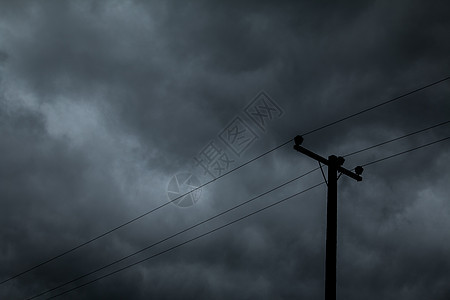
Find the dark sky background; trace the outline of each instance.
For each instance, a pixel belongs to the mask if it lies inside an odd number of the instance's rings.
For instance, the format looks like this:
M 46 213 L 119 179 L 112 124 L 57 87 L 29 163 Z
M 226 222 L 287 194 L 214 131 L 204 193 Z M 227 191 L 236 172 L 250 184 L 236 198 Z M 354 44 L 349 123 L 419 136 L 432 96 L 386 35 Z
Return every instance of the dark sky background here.
M 348 1 L 343 4 L 321 1 L 0 1 L 0 5 L 0 277 L 1 281 L 77 245 L 168 201 L 167 186 L 174 174 L 191 171 L 202 183 L 211 180 L 193 160 L 212 140 L 234 160 L 231 169 L 293 137 L 450 75 L 450 4 L 446 1 Z M 450 299 L 450 195 L 449 144 L 445 142 L 366 167 L 362 183 L 343 176 L 339 181 L 338 299 Z M 326 186 L 322 186 L 194 242 L 60 297 L 64 299 L 323 299 L 324 277 Z M 287 145 L 203 188 L 197 204 L 182 209 L 172 203 L 146 217 L 53 262 L 0 285 L 0 299 L 24 299 L 140 249 L 186 227 L 255 196 L 317 166 L 316 162 Z M 450 119 L 450 85 L 448 81 L 305 137 L 304 146 L 324 156 L 341 155 Z M 212 222 L 158 246 L 105 271 L 99 275 L 155 253 L 324 180 L 319 171 Z M 345 168 L 353 167 L 448 136 L 450 124 L 347 158 Z M 259 137 L 238 157 L 221 143 L 218 135 L 237 116 Z M 245 107 L 263 90 L 285 112 L 265 122 L 264 132 L 245 115 Z

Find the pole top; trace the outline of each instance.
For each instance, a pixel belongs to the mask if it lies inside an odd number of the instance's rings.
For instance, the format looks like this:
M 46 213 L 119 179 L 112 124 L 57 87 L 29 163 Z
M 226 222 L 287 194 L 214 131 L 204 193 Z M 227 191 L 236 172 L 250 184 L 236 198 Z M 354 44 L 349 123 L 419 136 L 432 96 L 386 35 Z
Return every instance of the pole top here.
M 304 140 L 302 136 L 298 135 L 294 138 L 294 141 L 296 146 L 300 146 L 302 144 Z

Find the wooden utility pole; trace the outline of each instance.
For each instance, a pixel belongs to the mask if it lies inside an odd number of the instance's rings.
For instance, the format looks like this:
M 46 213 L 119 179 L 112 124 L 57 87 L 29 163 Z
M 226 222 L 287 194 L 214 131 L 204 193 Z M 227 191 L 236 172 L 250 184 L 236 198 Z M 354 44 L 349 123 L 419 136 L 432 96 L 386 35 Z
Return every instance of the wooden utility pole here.
M 328 166 L 328 179 L 327 183 L 328 187 L 327 200 L 327 213 L 326 236 L 326 255 L 325 278 L 325 300 L 336 300 L 336 287 L 337 243 L 337 188 L 338 172 L 346 175 L 358 181 L 362 180 L 361 175 L 364 169 L 360 166 L 356 167 L 354 172 L 341 167 L 345 161 L 343 157 L 338 157 L 334 155 L 329 156 L 327 159 L 301 146 L 303 139 L 301 136 L 296 136 L 294 140 L 295 144 L 294 149 L 318 161 L 318 162 Z

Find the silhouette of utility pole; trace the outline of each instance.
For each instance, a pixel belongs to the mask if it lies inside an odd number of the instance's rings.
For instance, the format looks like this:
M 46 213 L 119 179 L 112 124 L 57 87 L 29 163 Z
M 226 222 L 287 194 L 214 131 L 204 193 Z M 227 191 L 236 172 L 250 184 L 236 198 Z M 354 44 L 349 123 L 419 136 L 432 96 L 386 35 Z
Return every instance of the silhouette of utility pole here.
M 296 136 L 294 140 L 295 144 L 294 149 L 318 161 L 318 162 L 328 166 L 328 175 L 327 212 L 326 246 L 325 288 L 325 300 L 336 300 L 336 263 L 337 257 L 336 253 L 337 243 L 337 188 L 338 172 L 346 175 L 358 181 L 362 180 L 361 175 L 364 169 L 360 166 L 355 168 L 355 173 L 342 167 L 345 160 L 343 157 L 338 157 L 334 155 L 329 156 L 327 159 L 301 146 L 303 139 L 301 136 Z

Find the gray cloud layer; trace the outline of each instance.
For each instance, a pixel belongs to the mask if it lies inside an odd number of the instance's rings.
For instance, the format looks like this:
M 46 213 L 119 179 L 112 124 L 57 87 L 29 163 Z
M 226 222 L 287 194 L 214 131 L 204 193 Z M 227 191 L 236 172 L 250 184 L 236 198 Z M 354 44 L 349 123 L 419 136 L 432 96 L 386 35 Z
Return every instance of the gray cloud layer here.
M 0 225 L 0 280 L 10 276 L 85 241 L 167 201 L 166 188 L 171 177 L 179 171 L 195 171 L 204 183 L 208 179 L 194 167 L 192 158 L 236 116 L 245 118 L 244 107 L 263 89 L 285 110 L 283 117 L 270 121 L 265 132 L 252 125 L 259 138 L 232 166 L 236 166 L 297 135 L 449 75 L 450 43 L 448 37 L 450 6 L 443 1 L 354 1 L 341 5 L 325 1 L 194 1 L 190 2 L 158 1 L 4 1 L 0 2 Z M 339 182 L 339 245 L 338 298 L 346 299 L 448 299 L 450 274 L 448 229 L 450 225 L 448 142 L 367 167 L 361 184 L 342 177 Z M 323 186 L 216 233 L 62 297 L 70 299 L 319 299 L 323 296 L 326 190 Z M 317 166 L 287 146 L 204 188 L 199 203 L 186 209 L 170 205 L 84 248 L 0 286 L 1 299 L 24 299 L 144 247 L 164 237 L 241 202 Z M 444 121 L 450 114 L 448 81 L 434 87 L 305 137 L 305 146 L 321 154 L 344 154 Z M 136 261 L 323 180 L 318 172 L 254 203 L 121 264 Z M 348 168 L 447 136 L 448 126 L 347 158 Z

